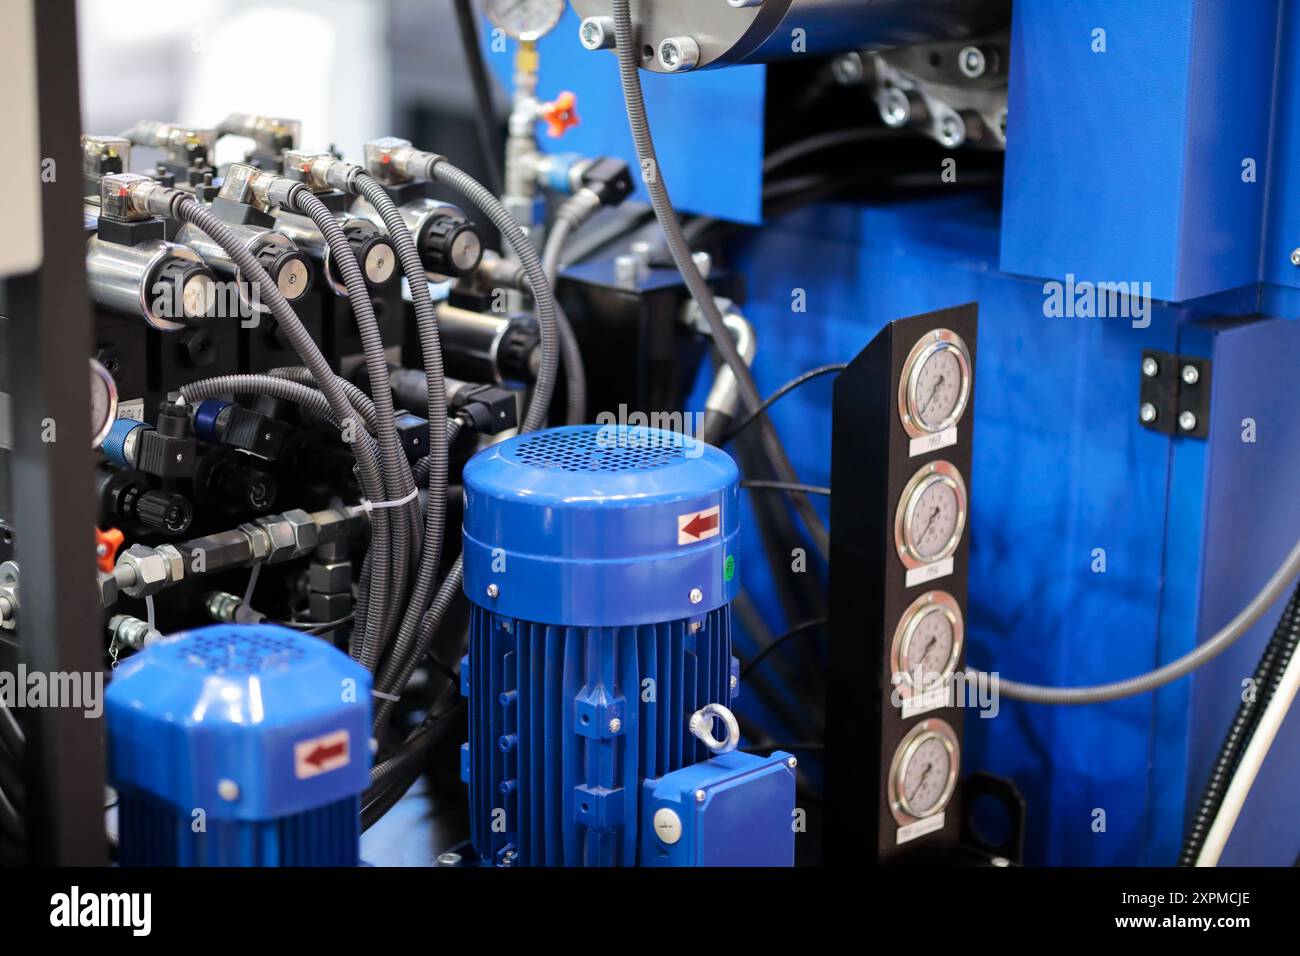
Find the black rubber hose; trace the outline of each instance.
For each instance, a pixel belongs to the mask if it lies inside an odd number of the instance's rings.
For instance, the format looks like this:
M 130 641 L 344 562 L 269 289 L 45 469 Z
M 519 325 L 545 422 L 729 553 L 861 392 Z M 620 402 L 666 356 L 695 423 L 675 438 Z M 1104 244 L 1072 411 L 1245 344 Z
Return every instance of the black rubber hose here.
M 446 436 L 448 432 L 447 401 L 444 366 L 435 310 L 428 288 L 428 281 L 418 250 L 402 215 L 381 185 L 371 177 L 363 174 L 355 178 L 355 188 L 370 203 L 383 219 L 408 282 L 424 364 L 428 404 L 427 417 L 429 423 L 428 474 L 427 485 L 429 497 L 425 510 L 424 545 L 407 606 L 398 629 L 395 647 L 405 647 L 427 609 L 441 558 L 446 522 L 446 489 L 448 481 L 449 447 L 447 441 L 434 440 L 434 436 Z M 374 385 L 392 399 L 386 369 L 385 377 Z
M 0 788 L 0 826 L 16 843 L 26 844 L 26 830 L 22 816 L 3 788 Z
M 8 749 L 16 762 L 22 764 L 25 758 L 26 746 L 25 736 L 12 711 L 0 701 L 0 739 Z
M 22 779 L 22 768 L 14 762 L 6 746 L 0 744 L 0 791 L 5 792 L 20 815 L 24 812 L 26 803 L 26 788 Z
M 332 369 L 316 344 L 259 260 L 222 220 L 192 197 L 179 192 L 172 208 L 172 217 L 196 226 L 221 246 L 243 275 L 258 288 L 263 302 L 270 308 L 279 328 L 314 376 L 320 390 L 326 397 L 338 421 L 347 422 L 356 414 Z M 371 515 L 371 544 L 377 587 L 384 587 L 389 573 L 391 544 L 388 517 L 382 508 Z M 383 500 L 384 487 L 377 455 L 367 440 L 354 443 L 359 479 L 364 493 L 372 500 Z M 293 191 L 294 197 L 308 191 L 305 186 Z
M 494 193 L 499 195 L 504 191 L 502 167 L 502 158 L 504 154 L 489 75 L 480 46 L 475 16 L 470 0 L 454 0 L 459 35 L 476 103 L 475 124 L 489 184 Z
M 642 169 L 642 178 L 678 269 L 708 324 L 715 347 L 735 376 L 744 406 L 749 411 L 757 409 L 762 401 L 749 369 L 728 331 L 709 287 L 692 258 L 691 249 L 684 237 L 665 184 L 649 127 L 639 75 L 640 46 L 631 19 L 630 0 L 612 0 L 620 75 L 630 127 Z M 816 549 L 825 557 L 829 554 L 829 535 L 820 517 L 806 495 L 787 489 Z M 765 450 L 780 480 L 793 486 L 798 484 L 798 478 L 774 429 L 764 418 L 759 424 Z
M 396 430 L 392 394 L 388 386 L 388 361 L 363 272 L 339 221 L 323 202 L 307 189 L 293 193 L 294 209 L 310 218 L 324 237 L 333 253 L 337 269 L 345 284 L 363 348 L 378 425 L 378 440 L 387 501 L 400 501 L 415 491 L 410 468 Z M 372 576 L 372 583 L 385 588 L 389 599 L 380 603 L 370 602 L 364 628 L 360 662 L 370 670 L 375 670 L 405 601 L 412 544 L 409 532 L 412 513 L 412 503 L 399 507 L 402 513 L 391 520 L 392 563 L 386 574 Z
M 1253 676 L 1253 694 L 1240 703 L 1221 745 L 1201 796 L 1193 813 L 1177 863 L 1185 868 L 1195 866 L 1241 758 L 1252 737 L 1257 722 L 1276 690 L 1276 683 L 1285 671 L 1300 641 L 1300 586 L 1292 595 L 1274 632 L 1264 649 Z

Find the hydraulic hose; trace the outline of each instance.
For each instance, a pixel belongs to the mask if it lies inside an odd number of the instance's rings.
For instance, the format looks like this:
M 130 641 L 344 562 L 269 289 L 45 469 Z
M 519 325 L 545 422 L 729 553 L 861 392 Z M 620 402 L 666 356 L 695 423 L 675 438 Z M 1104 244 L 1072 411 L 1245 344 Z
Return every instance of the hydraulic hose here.
M 428 282 L 421 258 L 403 217 L 382 186 L 369 175 L 361 174 L 354 179 L 354 188 L 374 207 L 384 222 L 409 285 L 426 374 L 429 432 L 428 503 L 426 507 L 423 550 L 417 567 L 411 595 L 399 627 L 396 646 L 405 647 L 427 608 L 440 561 L 445 531 L 449 449 L 448 442 L 434 440 L 434 436 L 446 436 L 448 429 L 445 373 L 435 310 L 428 288 Z M 386 366 L 383 378 L 371 381 L 392 401 Z
M 1107 684 L 1081 687 L 1048 687 L 1011 681 L 972 668 L 968 671 L 981 679 L 989 680 L 994 691 L 1007 698 L 1042 704 L 1075 705 L 1101 703 L 1133 696 L 1162 687 L 1184 676 L 1228 649 L 1247 632 L 1286 590 L 1300 573 L 1300 541 L 1298 541 L 1281 565 L 1261 590 L 1228 624 L 1194 650 L 1170 663 L 1143 675 Z
M 745 410 L 752 411 L 760 406 L 761 398 L 752 376 L 727 331 L 710 289 L 694 261 L 667 191 L 648 122 L 639 74 L 639 46 L 631 18 L 630 0 L 612 0 L 620 75 L 628 119 L 642 171 L 642 178 L 676 266 L 705 318 L 718 353 L 735 376 Z M 781 481 L 797 485 L 798 478 L 771 423 L 764 418 L 760 423 L 764 449 Z M 829 535 L 819 515 L 805 495 L 792 492 L 791 498 L 819 553 L 826 558 L 829 553 Z
M 298 382 L 281 373 L 289 370 L 273 370 L 266 374 L 235 374 L 211 377 L 181 387 L 180 392 L 185 401 L 192 404 L 211 398 L 229 395 L 256 394 L 294 403 L 342 428 L 343 424 L 337 417 L 331 404 L 322 392 L 305 382 Z M 374 428 L 374 408 L 366 395 L 348 396 L 355 410 L 355 417 L 360 417 L 369 430 Z M 358 439 L 370 441 L 374 447 L 373 440 L 368 433 Z
M 409 465 L 396 432 L 395 415 L 391 391 L 388 387 L 388 362 L 363 273 L 339 221 L 323 202 L 306 188 L 293 193 L 294 209 L 310 218 L 323 235 L 333 252 L 339 273 L 345 284 L 363 348 L 377 418 L 379 446 L 387 501 L 402 501 L 415 491 Z M 408 565 L 414 545 L 408 533 L 413 516 L 412 503 L 399 507 L 402 513 L 391 522 L 392 564 L 385 575 L 373 574 L 371 584 L 387 588 L 389 599 L 378 604 L 371 602 L 362 628 L 361 663 L 373 672 L 381 658 L 393 624 L 398 618 L 407 589 Z
M 1254 730 L 1261 710 L 1266 707 L 1275 689 L 1275 681 L 1286 669 L 1300 640 L 1300 588 L 1294 591 L 1274 632 L 1266 646 L 1253 676 L 1253 693 L 1241 701 L 1222 743 L 1200 799 L 1193 814 L 1178 861 L 1180 866 L 1191 866 L 1195 864 L 1203 848 L 1210 829 L 1223 804 L 1224 795 Z
M 565 242 L 599 206 L 599 198 L 588 189 L 568 198 L 557 210 L 543 250 L 542 267 L 548 281 L 554 290 Z M 567 424 L 579 424 L 586 420 L 587 387 L 583 356 L 570 322 L 557 302 L 557 326 L 559 334 L 559 344 L 566 378 Z
M 221 246 L 244 276 L 258 288 L 263 301 L 268 305 L 280 329 L 311 372 L 338 422 L 348 422 L 356 414 L 339 381 L 318 347 L 257 257 L 239 240 L 228 226 L 192 197 L 178 192 L 172 206 L 172 217 L 196 226 Z M 372 585 L 377 588 L 385 588 L 390 568 L 390 541 L 388 516 L 381 509 L 372 514 L 372 535 L 370 551 L 375 575 Z M 364 494 L 372 500 L 384 500 L 385 489 L 375 448 L 366 439 L 353 443 L 359 478 Z M 300 185 L 290 196 L 296 196 L 308 191 Z M 378 594 L 371 594 L 372 599 L 382 599 Z

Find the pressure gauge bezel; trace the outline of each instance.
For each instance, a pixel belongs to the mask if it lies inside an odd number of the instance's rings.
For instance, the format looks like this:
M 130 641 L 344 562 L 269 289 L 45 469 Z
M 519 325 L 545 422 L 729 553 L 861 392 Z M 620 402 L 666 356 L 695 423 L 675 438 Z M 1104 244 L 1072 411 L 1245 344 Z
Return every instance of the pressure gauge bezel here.
M 933 564 L 949 557 L 957 550 L 964 532 L 968 507 L 967 489 L 959 470 L 948 461 L 936 461 L 923 466 L 916 472 L 905 487 L 898 503 L 895 522 L 895 543 L 901 561 L 908 570 Z M 922 557 L 911 539 L 912 520 L 918 500 L 928 489 L 937 484 L 945 484 L 952 488 L 957 501 L 957 520 L 950 538 L 939 552 L 929 557 Z
M 564 14 L 566 6 L 565 0 L 539 0 L 551 3 L 550 17 L 545 27 L 524 31 L 520 31 L 514 26 L 497 10 L 498 0 L 486 0 L 485 7 L 486 12 L 493 23 L 514 39 L 525 42 L 534 42 L 554 30 L 561 20 Z
M 97 387 L 97 383 L 103 385 L 108 395 L 108 408 L 104 420 L 92 435 L 92 448 L 97 449 L 101 447 L 103 442 L 107 437 L 117 417 L 119 401 L 118 393 L 115 380 L 110 372 L 97 360 L 91 357 L 90 361 L 91 386 L 92 390 Z M 93 411 L 93 393 L 92 395 L 92 413 Z
M 906 825 L 932 817 L 943 811 L 952 799 L 960 769 L 960 746 L 956 733 L 950 724 L 940 718 L 929 718 L 918 723 L 902 739 L 895 750 L 888 777 L 888 798 L 892 816 L 899 825 Z M 902 785 L 912 758 L 922 745 L 932 739 L 939 739 L 949 756 L 948 771 L 943 790 L 932 808 L 924 814 L 917 814 L 908 801 Z
M 918 597 L 903 613 L 896 629 L 891 646 L 891 674 L 902 698 L 907 699 L 930 692 L 950 679 L 955 673 L 964 645 L 964 618 L 957 600 L 946 591 L 932 590 Z M 907 654 L 910 644 L 922 622 L 931 614 L 943 614 L 950 622 L 952 633 L 952 647 L 944 667 L 930 684 L 920 687 L 915 686 L 911 673 L 907 666 Z
M 899 415 L 906 434 L 911 438 L 921 438 L 941 432 L 953 426 L 960 420 L 968 405 L 971 392 L 971 364 L 969 351 L 964 341 L 957 333 L 947 329 L 935 329 L 916 342 L 905 361 L 899 383 Z M 930 358 L 943 351 L 951 351 L 956 358 L 962 377 L 958 400 L 952 411 L 937 425 L 927 425 L 920 414 L 917 390 L 921 372 Z

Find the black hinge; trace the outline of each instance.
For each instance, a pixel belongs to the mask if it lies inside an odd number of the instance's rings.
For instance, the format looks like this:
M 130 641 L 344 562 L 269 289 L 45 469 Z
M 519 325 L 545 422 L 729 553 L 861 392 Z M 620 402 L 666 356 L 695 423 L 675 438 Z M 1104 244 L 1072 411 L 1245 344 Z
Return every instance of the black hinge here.
M 1143 351 L 1138 419 L 1143 427 L 1165 434 L 1204 438 L 1208 435 L 1211 374 L 1211 363 L 1208 359 L 1184 356 L 1149 349 Z

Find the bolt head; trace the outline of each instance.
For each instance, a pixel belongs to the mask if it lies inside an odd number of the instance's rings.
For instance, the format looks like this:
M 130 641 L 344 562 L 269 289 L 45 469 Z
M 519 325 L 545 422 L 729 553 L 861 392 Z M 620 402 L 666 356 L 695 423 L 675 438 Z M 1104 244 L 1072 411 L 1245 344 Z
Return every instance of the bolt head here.
M 791 769 L 795 769 L 797 766 L 797 758 L 793 757 L 788 758 L 786 762 L 788 767 Z
M 697 789 L 695 792 L 695 797 L 696 801 L 702 803 L 707 799 L 707 795 L 705 790 L 701 789 Z
M 689 599 L 692 604 L 700 604 L 703 600 L 703 593 L 700 588 L 695 588 L 690 591 Z
M 1194 365 L 1185 365 L 1181 371 L 1181 375 L 1183 382 L 1189 385 L 1196 384 L 1199 380 L 1199 371 Z
M 1178 423 L 1181 430 L 1190 432 L 1196 429 L 1198 422 L 1196 415 L 1190 411 L 1182 411 L 1178 418 Z
M 218 795 L 223 801 L 232 802 L 238 800 L 240 793 L 240 789 L 236 782 L 227 778 L 219 781 L 217 789 Z
M 1300 248 L 1293 250 L 1290 256 L 1291 263 L 1296 266 L 1300 266 Z
M 1141 405 L 1139 411 L 1140 420 L 1144 423 L 1150 424 L 1156 420 L 1157 416 L 1157 410 L 1153 404 L 1148 402 Z
M 880 111 L 883 122 L 892 128 L 899 128 L 907 124 L 911 115 L 911 104 L 905 92 L 897 87 L 889 87 L 884 93 L 881 102 Z
M 966 77 L 974 79 L 983 75 L 987 68 L 987 61 L 984 53 L 977 46 L 968 46 L 961 51 L 959 57 L 959 63 L 961 71 Z
M 620 731 L 622 726 L 621 719 L 615 717 L 610 720 L 608 726 L 610 733 L 616 734 Z
M 499 588 L 497 584 L 491 583 L 486 588 L 486 594 L 491 599 L 496 599 L 499 595 Z
M 1159 365 L 1155 358 L 1148 356 L 1143 359 L 1142 366 L 1142 372 L 1145 377 L 1152 378 L 1158 374 L 1159 370 Z
M 739 683 L 739 679 L 737 675 L 731 675 L 729 683 L 730 688 L 733 692 L 737 690 Z

